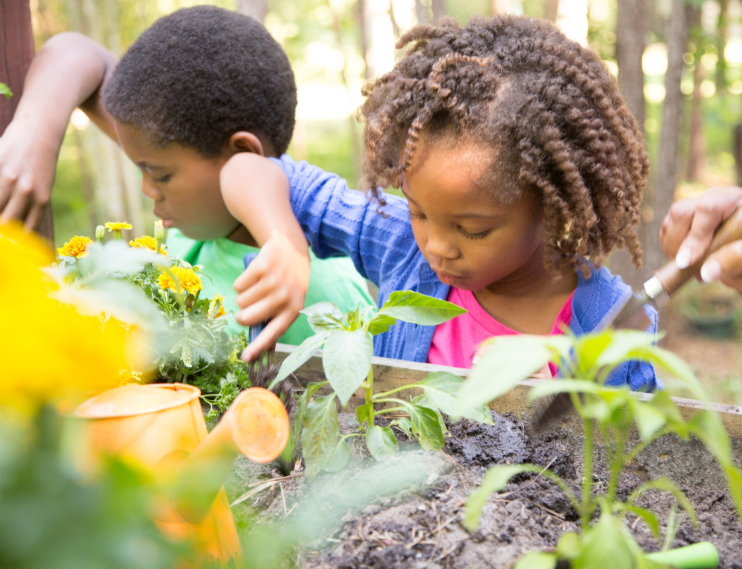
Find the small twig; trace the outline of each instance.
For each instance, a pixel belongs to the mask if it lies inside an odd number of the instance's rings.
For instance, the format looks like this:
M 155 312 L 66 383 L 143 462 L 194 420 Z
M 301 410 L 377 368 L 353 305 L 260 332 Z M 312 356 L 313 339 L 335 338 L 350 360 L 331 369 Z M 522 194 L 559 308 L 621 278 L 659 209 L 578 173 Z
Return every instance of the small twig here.
M 280 488 L 283 505 L 284 511 L 284 515 L 286 516 L 288 515 L 287 510 L 285 496 L 283 485 L 280 481 L 279 486 Z
M 277 483 L 299 477 L 304 475 L 304 471 L 299 473 L 291 474 L 287 476 L 275 478 L 265 481 L 258 482 L 248 485 L 247 488 L 253 488 L 244 494 L 243 494 L 232 503 L 231 506 L 232 507 L 246 500 L 250 497 L 272 486 Z
M 296 502 L 286 513 L 284 517 L 288 517 L 298 505 L 298 502 Z
M 565 520 L 564 516 L 552 510 L 525 497 L 521 497 L 535 506 L 545 511 L 554 517 L 555 517 L 563 521 Z

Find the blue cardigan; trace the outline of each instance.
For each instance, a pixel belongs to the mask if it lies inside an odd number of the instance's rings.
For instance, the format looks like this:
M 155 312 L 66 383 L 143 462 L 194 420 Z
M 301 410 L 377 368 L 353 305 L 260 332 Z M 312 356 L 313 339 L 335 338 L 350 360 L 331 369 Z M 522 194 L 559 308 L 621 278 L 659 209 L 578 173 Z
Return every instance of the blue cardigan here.
M 286 154 L 279 159 L 272 159 L 286 173 L 291 189 L 291 205 L 315 255 L 320 258 L 349 256 L 359 273 L 379 287 L 378 305 L 382 305 L 393 291 L 410 290 L 445 300 L 450 288 L 438 279 L 416 244 L 409 220 L 409 211 L 406 201 L 394 195 L 384 195 L 388 204 L 377 212 L 377 204 L 371 202 L 361 192 L 349 190 L 345 181 L 303 161 L 296 162 Z M 570 330 L 578 336 L 592 330 L 612 306 L 632 293 L 631 289 L 605 268 L 593 270 L 590 279 L 578 272 L 578 284 L 573 297 Z M 374 355 L 425 363 L 436 326 L 423 326 L 399 321 L 385 333 L 374 337 Z M 628 362 L 619 367 L 606 382 L 610 385 L 628 385 L 635 390 L 662 389 L 662 382 L 656 378 L 652 365 L 640 362 Z M 654 333 L 657 328 L 657 314 L 651 307 L 646 306 L 651 323 L 647 331 Z

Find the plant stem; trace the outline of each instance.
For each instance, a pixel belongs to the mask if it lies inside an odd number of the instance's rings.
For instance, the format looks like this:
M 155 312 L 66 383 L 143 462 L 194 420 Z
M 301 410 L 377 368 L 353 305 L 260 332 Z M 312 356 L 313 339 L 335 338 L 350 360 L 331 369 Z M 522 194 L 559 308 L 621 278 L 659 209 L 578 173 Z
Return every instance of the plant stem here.
M 587 418 L 583 418 L 585 439 L 584 448 L 584 460 L 582 508 L 581 517 L 581 528 L 583 533 L 588 529 L 590 518 L 592 511 L 592 499 L 591 501 L 592 486 L 593 436 L 593 427 L 591 419 Z
M 384 392 L 375 395 L 374 398 L 377 402 L 381 398 L 386 397 L 393 394 L 403 390 L 419 387 L 420 383 L 416 383 L 412 384 L 406 385 Z
M 404 411 L 407 409 L 406 408 L 402 406 L 398 406 L 398 407 L 389 408 L 380 410 L 374 413 L 375 416 L 385 413 L 387 413 L 397 411 Z
M 370 427 L 374 426 L 374 418 L 375 414 L 373 408 L 373 367 L 371 366 L 369 370 L 367 379 L 366 396 L 366 404 L 369 405 L 368 425 Z

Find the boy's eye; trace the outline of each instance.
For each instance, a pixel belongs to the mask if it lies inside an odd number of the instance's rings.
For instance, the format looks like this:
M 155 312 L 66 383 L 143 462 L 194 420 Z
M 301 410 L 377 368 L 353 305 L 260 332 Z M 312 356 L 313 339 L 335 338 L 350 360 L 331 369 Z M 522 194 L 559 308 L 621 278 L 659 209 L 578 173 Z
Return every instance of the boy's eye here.
M 159 178 L 154 178 L 154 181 L 157 183 L 164 183 L 168 182 L 171 178 L 172 174 L 168 174 Z
M 477 233 L 470 233 L 459 226 L 459 230 L 465 238 L 473 240 L 478 240 L 482 239 L 488 235 L 489 229 L 483 232 Z

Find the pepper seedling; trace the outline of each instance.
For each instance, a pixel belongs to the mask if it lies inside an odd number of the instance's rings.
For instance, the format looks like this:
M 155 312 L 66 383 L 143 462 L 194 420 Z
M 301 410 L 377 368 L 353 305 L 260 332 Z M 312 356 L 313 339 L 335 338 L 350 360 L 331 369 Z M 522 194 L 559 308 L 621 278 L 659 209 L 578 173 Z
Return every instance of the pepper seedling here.
M 327 382 L 310 384 L 299 400 L 295 423 L 303 426 L 301 434 L 302 451 L 308 475 L 314 477 L 320 470 L 335 471 L 343 468 L 351 454 L 347 439 L 354 437 L 364 437 L 368 449 L 374 458 L 379 459 L 397 452 L 398 442 L 392 426 L 417 439 L 424 450 L 436 450 L 443 447 L 446 430 L 441 414 L 454 413 L 455 397 L 464 382 L 461 378 L 449 372 L 432 373 L 419 382 L 375 394 L 372 364 L 373 350 L 373 336 L 384 333 L 399 320 L 425 326 L 438 325 L 466 311 L 446 301 L 409 291 L 394 291 L 381 309 L 368 306 L 344 314 L 332 302 L 320 302 L 302 310 L 316 334 L 306 340 L 284 360 L 279 373 L 272 385 L 287 377 L 309 359 L 315 351 L 324 347 L 322 358 Z M 365 388 L 365 402 L 356 409 L 358 432 L 340 435 L 336 398 L 344 407 L 359 387 Z M 491 416 L 484 405 L 468 410 L 465 416 L 483 422 L 492 423 Z M 376 425 L 376 418 L 387 413 L 405 413 L 404 417 L 394 419 L 386 426 Z M 417 388 L 424 392 L 410 401 L 400 398 L 398 392 Z M 330 384 L 333 393 L 311 399 L 321 387 Z
M 653 512 L 636 504 L 639 497 L 650 489 L 671 493 L 695 524 L 696 516 L 690 501 L 674 482 L 664 476 L 641 485 L 622 501 L 617 498 L 619 477 L 628 464 L 654 440 L 670 433 L 686 440 L 693 436 L 700 440 L 714 456 L 726 478 L 729 490 L 738 512 L 742 516 L 742 473 L 734 464 L 730 438 L 718 414 L 709 407 L 686 420 L 670 396 L 661 391 L 650 397 L 639 397 L 626 387 L 613 388 L 603 385 L 614 370 L 626 361 L 644 361 L 666 369 L 683 383 L 698 400 L 708 401 L 706 394 L 687 364 L 675 355 L 655 346 L 658 336 L 630 330 L 608 331 L 580 336 L 513 336 L 492 338 L 490 346 L 459 393 L 455 415 L 461 416 L 504 394 L 549 362 L 560 365 L 561 380 L 543 382 L 530 390 L 530 400 L 559 393 L 569 393 L 582 425 L 584 434 L 582 489 L 577 494 L 554 472 L 535 465 L 498 465 L 488 471 L 480 488 L 469 496 L 464 523 L 471 531 L 476 528 L 484 506 L 492 493 L 501 491 L 513 476 L 524 472 L 537 473 L 550 479 L 563 491 L 581 519 L 581 534 L 570 532 L 560 537 L 555 553 L 529 553 L 516 564 L 516 569 L 554 569 L 559 561 L 569 561 L 573 568 L 603 566 L 652 568 L 665 566 L 647 558 L 621 521 L 629 512 L 642 519 L 658 539 L 661 525 Z M 610 474 L 604 492 L 597 492 L 593 482 L 594 431 L 598 428 Z M 640 440 L 632 444 L 630 433 L 635 422 Z M 591 525 L 594 515 L 599 510 L 598 520 Z

